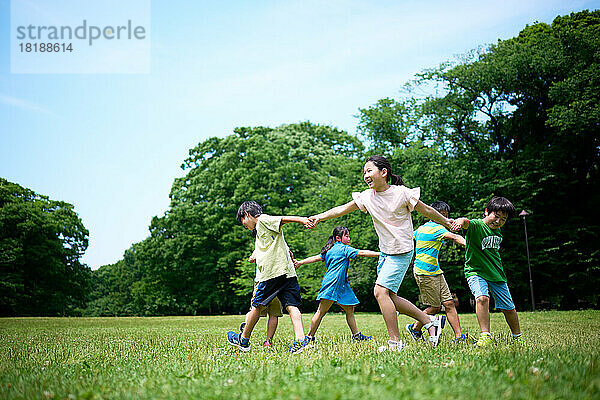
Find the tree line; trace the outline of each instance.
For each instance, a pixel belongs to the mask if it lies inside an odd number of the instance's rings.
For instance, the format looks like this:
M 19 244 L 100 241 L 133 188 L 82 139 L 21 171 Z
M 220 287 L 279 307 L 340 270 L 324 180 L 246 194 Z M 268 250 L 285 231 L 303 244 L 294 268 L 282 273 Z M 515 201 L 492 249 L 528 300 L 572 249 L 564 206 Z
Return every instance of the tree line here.
M 87 245 L 87 232 L 69 204 L 50 200 L 5 180 L 0 181 L 0 311 L 4 315 L 188 315 L 244 312 L 249 303 L 255 266 L 246 261 L 253 248 L 253 238 L 235 219 L 237 208 L 245 200 L 257 200 L 269 215 L 311 215 L 351 200 L 351 192 L 365 190 L 361 169 L 368 155 L 384 154 L 408 187 L 421 187 L 421 199 L 427 203 L 442 199 L 452 207 L 451 216 L 479 217 L 492 194 L 509 198 L 519 210 L 530 212 L 527 222 L 536 302 L 565 309 L 598 304 L 600 249 L 594 235 L 598 230 L 600 127 L 600 10 L 557 17 L 551 24 L 538 23 L 524 28 L 517 37 L 502 41 L 416 75 L 404 88 L 400 99 L 386 98 L 359 110 L 359 136 L 335 128 L 306 122 L 275 127 L 239 127 L 228 137 L 207 139 L 190 150 L 181 167 L 187 174 L 175 180 L 170 195 L 170 206 L 163 216 L 153 217 L 148 238 L 131 246 L 120 261 L 93 271 L 78 262 Z M 310 231 L 292 225 L 284 228 L 286 239 L 297 259 L 317 254 L 336 224 L 349 227 L 354 248 L 377 250 L 377 239 L 368 214 L 352 213 L 342 218 L 320 224 Z M 502 258 L 518 309 L 530 308 L 528 272 L 523 224 L 517 216 L 503 227 Z M 353 260 L 348 277 L 364 311 L 378 309 L 372 295 L 376 265 L 374 260 Z M 448 243 L 442 252 L 441 262 L 450 286 L 464 305 L 470 296 L 462 271 L 464 250 Z M 298 274 L 306 311 L 313 309 L 325 266 L 321 262 L 300 267 Z M 400 290 L 403 296 L 416 301 L 417 287 L 408 274 Z M 413 214 L 414 227 L 427 221 Z M 34 306 L 23 306 L 26 297 Z

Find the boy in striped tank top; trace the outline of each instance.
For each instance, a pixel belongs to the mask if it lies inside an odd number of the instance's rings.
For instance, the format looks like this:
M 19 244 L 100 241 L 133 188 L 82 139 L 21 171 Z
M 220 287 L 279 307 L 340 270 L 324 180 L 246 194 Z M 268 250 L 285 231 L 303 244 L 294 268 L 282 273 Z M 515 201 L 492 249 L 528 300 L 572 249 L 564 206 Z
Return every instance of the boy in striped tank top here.
M 423 311 L 427 314 L 434 315 L 440 313 L 443 304 L 446 315 L 441 317 L 443 322 L 447 319 L 454 331 L 456 342 L 466 342 L 466 337 L 461 330 L 459 319 L 453 299 L 442 270 L 439 265 L 439 252 L 445 240 L 451 240 L 460 245 L 465 247 L 465 239 L 461 236 L 450 232 L 441 225 L 433 221 L 429 221 L 420 227 L 413 233 L 416 241 L 413 273 L 420 292 L 420 301 L 429 307 Z M 406 325 L 405 330 L 416 340 L 422 337 L 422 323 L 418 322 Z M 441 201 L 436 201 L 430 205 L 447 219 L 450 212 L 449 205 Z

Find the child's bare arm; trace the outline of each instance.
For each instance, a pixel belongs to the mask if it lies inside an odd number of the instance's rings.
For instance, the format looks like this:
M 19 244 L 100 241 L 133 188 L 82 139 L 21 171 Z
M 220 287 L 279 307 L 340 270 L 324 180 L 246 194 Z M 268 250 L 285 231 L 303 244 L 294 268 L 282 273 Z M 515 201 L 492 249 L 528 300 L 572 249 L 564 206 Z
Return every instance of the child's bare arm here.
M 281 220 L 281 224 L 292 223 L 298 223 L 303 225 L 308 228 L 309 220 L 307 217 L 293 216 L 283 216 Z
M 445 217 L 436 210 L 430 206 L 424 203 L 419 199 L 414 208 L 417 212 L 442 225 L 449 229 L 451 227 L 453 220 Z
M 302 265 L 303 265 L 320 261 L 322 261 L 322 259 L 320 255 L 316 255 L 316 256 L 309 257 L 305 259 L 299 261 L 295 260 L 295 268 L 297 268 Z
M 381 253 L 377 252 L 368 250 L 359 250 L 357 254 L 357 256 L 368 257 L 379 257 Z
M 460 229 L 468 229 L 469 227 L 469 222 L 468 218 L 462 217 L 461 218 L 455 219 L 450 228 L 452 231 L 456 231 Z
M 345 204 L 335 207 L 325 212 L 309 217 L 310 223 L 312 227 L 316 226 L 320 221 L 324 221 L 330 219 L 339 217 L 347 214 L 358 209 L 358 207 L 354 200 L 353 200 Z
M 448 232 L 446 233 L 445 233 L 443 237 L 447 239 L 451 240 L 458 244 L 462 246 L 466 246 L 466 242 L 464 237 L 460 235 Z

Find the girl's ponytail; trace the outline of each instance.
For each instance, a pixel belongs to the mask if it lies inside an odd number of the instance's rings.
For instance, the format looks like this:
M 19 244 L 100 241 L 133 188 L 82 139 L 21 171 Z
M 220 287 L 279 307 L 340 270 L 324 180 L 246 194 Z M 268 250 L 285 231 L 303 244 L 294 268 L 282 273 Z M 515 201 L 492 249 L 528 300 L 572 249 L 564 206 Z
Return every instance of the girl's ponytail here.
M 389 174 L 389 184 L 392 185 L 396 185 L 400 186 L 405 184 L 404 183 L 401 177 L 397 175 L 393 174 Z
M 328 240 L 325 245 L 321 250 L 320 254 L 324 257 L 328 250 L 332 248 L 336 241 L 336 237 L 342 237 L 343 235 L 344 234 L 349 232 L 349 231 L 346 227 L 340 226 L 336 226 L 338 227 L 335 227 L 332 234 L 328 239 Z

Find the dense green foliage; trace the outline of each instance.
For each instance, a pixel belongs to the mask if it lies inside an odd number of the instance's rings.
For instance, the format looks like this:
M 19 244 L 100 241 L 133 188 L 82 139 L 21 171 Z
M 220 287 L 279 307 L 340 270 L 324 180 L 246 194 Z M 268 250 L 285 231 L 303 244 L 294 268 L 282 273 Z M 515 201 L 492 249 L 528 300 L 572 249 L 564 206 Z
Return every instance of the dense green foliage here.
M 344 316 L 339 314 L 325 316 L 315 347 L 297 355 L 285 353 L 293 337 L 289 317 L 282 318 L 272 349 L 263 349 L 260 344 L 265 332 L 264 318 L 256 327 L 250 353 L 241 353 L 225 343 L 224 332 L 239 325 L 241 316 L 177 317 L 150 318 L 0 319 L 0 399 L 296 399 L 391 399 L 408 398 L 416 400 L 485 398 L 494 399 L 592 399 L 600 397 L 599 326 L 592 323 L 600 318 L 599 311 L 552 312 L 519 314 L 527 341 L 526 347 L 512 345 L 502 313 L 492 313 L 492 323 L 496 345 L 486 350 L 478 350 L 472 346 L 453 346 L 449 340 L 449 332 L 445 332 L 441 345 L 434 349 L 424 342 L 414 342 L 405 334 L 405 350 L 400 353 L 377 353 L 376 348 L 387 341 L 387 333 L 380 314 L 357 314 L 359 328 L 375 337 L 372 342 L 352 344 Z M 468 333 L 478 332 L 475 314 L 461 315 L 461 323 Z M 407 323 L 410 318 L 402 316 L 399 323 Z M 304 316 L 305 327 L 309 317 Z
M 88 246 L 88 232 L 75 212 L 72 205 L 61 201 L 54 201 L 45 196 L 39 195 L 16 184 L 0 178 L 0 316 L 59 315 L 72 315 L 85 306 L 90 282 L 90 269 L 80 263 L 80 258 Z
M 598 304 L 600 249 L 594 235 L 600 228 L 600 164 L 600 10 L 557 17 L 551 25 L 540 23 L 524 28 L 519 35 L 417 75 L 405 88 L 406 95 L 399 99 L 386 98 L 359 110 L 359 131 L 363 140 L 336 129 L 307 122 L 276 127 L 237 128 L 229 137 L 207 139 L 191 149 L 182 167 L 186 174 L 173 183 L 168 212 L 152 219 L 149 238 L 128 248 L 122 260 L 92 272 L 78 262 L 87 245 L 87 233 L 70 204 L 55 202 L 4 180 L 0 186 L 0 314 L 5 315 L 49 315 L 77 313 L 89 294 L 85 315 L 188 315 L 242 312 L 247 308 L 255 267 L 246 261 L 253 248 L 253 237 L 235 218 L 237 207 L 245 200 L 257 200 L 271 215 L 312 215 L 351 200 L 351 192 L 367 188 L 362 179 L 363 162 L 371 153 L 385 154 L 409 187 L 421 187 L 422 201 L 444 200 L 452 206 L 452 216 L 480 217 L 490 196 L 503 195 L 531 214 L 527 219 L 535 293 L 538 304 L 571 308 Z M 286 240 L 298 259 L 317 254 L 336 224 L 350 227 L 353 247 L 377 250 L 377 239 L 369 216 L 356 211 L 340 219 L 322 223 L 309 232 L 296 223 L 284 226 Z M 503 229 L 502 255 L 512 294 L 519 309 L 530 308 L 529 280 L 522 220 L 513 217 Z M 361 302 L 361 310 L 378 310 L 372 294 L 376 263 L 374 259 L 353 260 L 348 277 Z M 462 273 L 463 249 L 447 243 L 440 255 L 448 282 L 467 311 L 470 295 Z M 298 272 L 306 311 L 313 310 L 324 269 L 323 263 L 304 265 Z M 409 274 L 399 293 L 415 302 L 418 290 Z M 419 214 L 413 213 L 415 227 L 426 221 Z
M 395 157 L 401 165 L 401 174 L 412 171 L 434 175 L 408 180 L 412 185 L 420 185 L 447 201 L 462 214 L 477 216 L 492 194 L 505 196 L 513 201 L 519 210 L 525 209 L 533 214 L 528 220 L 538 298 L 573 308 L 577 299 L 597 302 L 598 271 L 600 267 L 600 251 L 594 233 L 600 228 L 598 208 L 600 177 L 600 12 L 585 12 L 557 18 L 551 25 L 539 24 L 525 28 L 516 38 L 503 41 L 457 65 L 447 64 L 419 75 L 408 87 L 412 93 L 434 88 L 443 95 L 402 102 L 387 99 L 361 112 L 361 125 L 364 132 L 380 148 L 396 147 Z M 525 267 L 522 226 L 514 221 L 505 228 L 504 254 L 505 266 L 520 304 L 527 302 L 527 273 Z M 439 157 L 437 171 L 428 170 L 423 163 L 410 157 L 403 148 L 422 148 L 421 143 L 427 143 L 431 152 Z M 441 168 L 445 187 L 436 176 Z M 410 121 L 392 126 L 392 120 Z
M 389 157 L 396 172 L 410 187 L 421 186 L 422 201 L 444 200 L 452 206 L 454 216 L 479 217 L 492 195 L 503 195 L 532 214 L 527 219 L 537 302 L 569 308 L 598 302 L 600 252 L 593 234 L 598 230 L 600 121 L 600 11 L 585 12 L 557 18 L 551 25 L 541 23 L 526 27 L 518 36 L 419 74 L 407 87 L 405 99 L 384 99 L 359 111 L 359 128 L 367 148 L 356 138 L 332 128 L 305 123 L 271 128 L 240 128 L 226 138 L 212 138 L 193 148 L 183 166 L 186 176 L 175 181 L 171 194 L 171 206 L 164 216 L 152 219 L 150 237 L 128 250 L 123 260 L 94 272 L 95 288 L 88 312 L 93 315 L 153 315 L 240 312 L 246 309 L 255 268 L 246 261 L 252 250 L 252 237 L 234 218 L 238 205 L 246 200 L 257 200 L 270 215 L 311 215 L 350 200 L 350 192 L 364 190 L 361 165 L 369 154 L 382 153 Z M 336 224 L 349 226 L 354 247 L 376 249 L 377 241 L 369 216 L 356 212 L 338 220 L 330 221 L 307 233 L 300 225 L 287 225 L 284 230 L 288 243 L 298 258 L 317 254 Z M 517 308 L 530 307 L 529 280 L 522 220 L 514 218 L 504 227 L 503 260 Z M 375 275 L 375 260 L 355 260 L 348 276 L 365 310 L 378 310 L 371 293 Z M 463 249 L 447 244 L 441 258 L 448 281 L 465 306 L 470 295 L 462 274 Z M 306 311 L 315 308 L 314 299 L 324 271 L 322 263 L 303 266 L 299 273 Z M 410 276 L 401 287 L 401 295 L 416 301 L 416 288 Z M 415 227 L 426 221 L 415 212 Z M 437 93 L 424 97 L 419 93 Z

